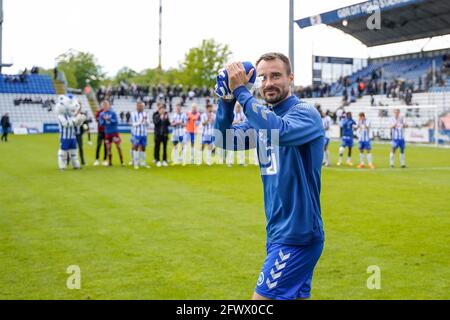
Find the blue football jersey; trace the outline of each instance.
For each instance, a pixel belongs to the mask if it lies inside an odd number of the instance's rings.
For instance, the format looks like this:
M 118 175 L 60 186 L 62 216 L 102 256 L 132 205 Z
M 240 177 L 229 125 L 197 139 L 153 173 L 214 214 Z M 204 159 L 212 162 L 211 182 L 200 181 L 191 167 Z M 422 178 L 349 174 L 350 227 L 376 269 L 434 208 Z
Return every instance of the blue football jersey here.
M 258 103 L 244 85 L 234 90 L 233 94 L 243 107 L 246 119 L 243 123 L 232 125 L 234 117 L 233 112 L 235 102 L 226 102 L 220 99 L 216 119 L 215 128 L 221 132 L 223 137 L 222 145 L 217 145 L 234 151 L 241 148 L 247 149 L 252 147 L 251 139 L 256 141 L 260 162 L 260 170 L 263 184 L 265 213 L 267 222 L 267 241 L 271 243 L 279 243 L 291 245 L 305 245 L 323 241 L 324 236 L 320 202 L 321 176 L 324 142 L 324 130 L 321 118 L 318 112 L 313 106 L 301 101 L 293 95 L 276 105 L 271 109 Z M 226 139 L 227 130 L 235 133 L 236 139 Z M 244 145 L 236 143 L 241 139 L 240 135 L 246 136 Z M 273 142 L 277 132 L 277 141 Z

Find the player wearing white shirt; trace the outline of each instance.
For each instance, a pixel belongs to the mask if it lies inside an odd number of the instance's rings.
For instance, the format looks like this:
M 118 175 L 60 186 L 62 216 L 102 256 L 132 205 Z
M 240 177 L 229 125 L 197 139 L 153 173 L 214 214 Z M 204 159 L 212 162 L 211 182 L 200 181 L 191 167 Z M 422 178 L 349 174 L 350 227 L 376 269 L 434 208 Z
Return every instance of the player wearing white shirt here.
M 407 126 L 404 119 L 400 114 L 400 110 L 395 108 L 394 112 L 394 116 L 391 120 L 391 125 L 392 145 L 392 149 L 390 153 L 390 167 L 393 168 L 394 166 L 394 161 L 396 149 L 400 148 L 400 163 L 402 168 L 406 168 L 405 161 L 405 147 L 404 130 Z
M 172 144 L 173 142 L 172 157 L 173 165 L 179 164 L 180 158 L 180 152 L 182 147 L 183 139 L 185 135 L 185 127 L 187 120 L 186 114 L 181 111 L 181 104 L 177 104 L 175 108 L 175 113 L 172 114 L 170 122 L 173 129 L 172 132 Z M 183 152 L 183 158 L 185 155 Z M 183 159 L 183 163 L 186 161 Z
M 237 125 L 245 121 L 246 117 L 242 109 L 241 105 L 237 102 L 235 106 L 234 114 L 234 118 L 232 124 L 233 125 Z M 231 167 L 234 162 L 234 151 L 226 150 L 227 165 Z M 243 166 L 245 161 L 245 151 L 240 150 L 242 151 L 237 151 L 238 163 L 239 165 Z
M 330 154 L 328 148 L 330 138 L 331 118 L 322 111 L 321 110 L 322 122 L 325 131 L 324 152 L 324 156 L 323 165 L 325 166 L 329 166 L 330 160 Z
M 144 103 L 139 101 L 136 105 L 136 111 L 131 112 L 131 118 L 132 126 L 131 130 L 132 138 L 132 152 L 133 164 L 135 169 L 139 169 L 139 162 L 141 167 L 151 168 L 146 162 L 146 150 L 148 133 L 148 129 L 150 122 L 148 115 L 144 110 Z
M 365 115 L 362 111 L 359 115 L 358 123 L 356 127 L 358 136 L 358 142 L 360 154 L 360 163 L 356 168 L 364 168 L 365 165 L 364 160 L 364 151 L 366 151 L 367 155 L 368 166 L 371 170 L 375 168 L 372 162 L 371 146 L 370 137 L 370 122 L 366 119 Z
M 206 107 L 206 112 L 201 115 L 200 120 L 201 124 L 203 128 L 202 133 L 202 153 L 205 146 L 207 146 L 206 155 L 206 164 L 210 166 L 211 164 L 211 160 L 212 150 L 214 146 L 214 131 L 215 115 L 212 110 L 212 105 L 208 104 Z

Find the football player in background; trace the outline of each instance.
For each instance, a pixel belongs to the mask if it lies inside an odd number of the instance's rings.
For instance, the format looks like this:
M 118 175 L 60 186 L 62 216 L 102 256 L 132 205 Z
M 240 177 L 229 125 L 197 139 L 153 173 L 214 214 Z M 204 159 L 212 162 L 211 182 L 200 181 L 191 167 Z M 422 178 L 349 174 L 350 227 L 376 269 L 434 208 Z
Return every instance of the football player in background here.
M 173 129 L 172 132 L 172 141 L 173 145 L 172 152 L 172 157 L 173 165 L 179 164 L 180 160 L 180 149 L 184 149 L 182 146 L 185 133 L 184 128 L 187 122 L 187 118 L 186 114 L 181 111 L 181 104 L 178 103 L 175 107 L 175 112 L 172 114 L 170 122 Z M 183 155 L 182 162 L 185 163 L 186 159 L 185 160 L 186 155 L 184 152 Z
M 132 156 L 134 169 L 139 169 L 139 166 L 146 168 L 150 168 L 146 161 L 146 149 L 148 138 L 148 129 L 150 122 L 149 116 L 144 110 L 144 102 L 137 102 L 136 106 L 136 110 L 131 113 L 131 118 L 132 126 L 131 130 L 132 138 Z
M 400 164 L 402 168 L 406 168 L 405 159 L 405 149 L 404 128 L 408 127 L 405 122 L 404 117 L 400 115 L 400 109 L 394 109 L 394 116 L 391 120 L 391 125 L 392 145 L 392 149 L 390 153 L 390 167 L 393 168 L 395 159 L 395 153 L 398 148 L 400 149 Z
M 341 166 L 342 162 L 343 155 L 345 148 L 348 148 L 348 152 L 346 164 L 352 167 L 353 163 L 351 161 L 351 155 L 353 144 L 353 131 L 356 125 L 356 123 L 352 118 L 351 112 L 346 112 L 346 117 L 341 120 L 340 125 L 342 129 L 342 141 L 341 146 L 339 149 L 339 159 L 336 166 Z
M 99 120 L 101 125 L 105 127 L 105 139 L 107 148 L 108 162 L 108 166 L 112 166 L 112 144 L 113 142 L 116 146 L 119 154 L 121 166 L 124 166 L 123 155 L 121 147 L 121 140 L 118 129 L 118 118 L 116 113 L 112 109 L 109 101 L 105 100 L 101 103 L 104 111 L 100 114 Z
M 197 133 L 200 120 L 200 114 L 195 103 L 193 103 L 191 107 L 191 111 L 186 114 L 187 120 L 185 128 L 185 141 L 183 145 L 183 159 L 186 159 L 187 145 L 190 141 L 191 150 L 190 151 L 190 163 L 194 165 L 195 145 L 195 137 Z M 184 166 L 187 162 L 182 162 Z
M 322 121 L 323 126 L 325 131 L 324 148 L 324 156 L 323 165 L 325 166 L 329 166 L 330 162 L 330 153 L 328 148 L 330 139 L 330 135 L 331 121 L 332 123 L 330 116 L 326 115 L 322 110 L 320 110 Z
M 213 109 L 211 104 L 206 105 L 206 112 L 203 113 L 200 120 L 203 128 L 202 133 L 202 145 L 201 149 L 203 153 L 204 147 L 207 147 L 206 154 L 206 163 L 209 167 L 212 163 L 211 160 L 212 156 L 212 152 L 214 140 L 214 131 L 215 115 L 212 109 Z
M 234 113 L 234 118 L 232 124 L 233 125 L 238 125 L 244 122 L 246 119 L 245 115 L 239 102 L 236 102 Z M 226 153 L 227 164 L 230 168 L 234 163 L 234 151 L 227 150 Z M 245 162 L 245 151 L 241 150 L 237 151 L 238 163 L 239 165 L 243 166 Z
M 367 151 L 367 156 L 368 166 L 371 170 L 375 168 L 372 162 L 371 146 L 370 137 L 370 122 L 366 119 L 365 115 L 362 111 L 359 115 L 358 123 L 356 128 L 358 131 L 358 145 L 360 153 L 360 162 L 356 168 L 364 168 L 365 165 L 364 160 L 364 151 Z

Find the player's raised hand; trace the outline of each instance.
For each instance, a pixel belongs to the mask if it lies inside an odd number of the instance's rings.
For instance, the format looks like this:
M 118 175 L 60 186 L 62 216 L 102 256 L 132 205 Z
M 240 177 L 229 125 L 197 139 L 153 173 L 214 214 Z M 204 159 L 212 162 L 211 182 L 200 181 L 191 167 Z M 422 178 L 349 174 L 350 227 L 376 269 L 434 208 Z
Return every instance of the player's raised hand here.
M 256 71 L 252 68 L 248 74 L 247 75 L 243 64 L 240 62 L 236 62 L 227 66 L 226 69 L 228 74 L 229 82 L 229 87 L 231 91 L 233 91 L 240 86 L 245 85 L 247 84 L 253 75 L 253 73 Z

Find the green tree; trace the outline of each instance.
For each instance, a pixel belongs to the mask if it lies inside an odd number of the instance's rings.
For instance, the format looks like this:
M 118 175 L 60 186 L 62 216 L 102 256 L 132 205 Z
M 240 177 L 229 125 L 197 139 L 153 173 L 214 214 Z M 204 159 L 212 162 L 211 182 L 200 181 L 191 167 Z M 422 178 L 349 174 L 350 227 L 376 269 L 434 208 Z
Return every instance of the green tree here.
M 72 49 L 56 57 L 58 62 L 57 66 L 59 70 L 64 72 L 68 83 L 68 86 L 74 88 L 83 89 L 87 82 L 94 88 L 98 88 L 102 80 L 105 76 L 100 65 L 97 64 L 97 61 L 93 54 L 85 52 L 80 52 Z
M 182 82 L 185 84 L 200 86 L 206 86 L 210 87 L 214 85 L 216 77 L 219 71 L 228 61 L 231 55 L 231 52 L 228 45 L 221 44 L 212 39 L 202 40 L 201 46 L 197 47 L 191 48 L 187 53 L 181 67 L 182 77 Z
M 137 72 L 132 69 L 127 67 L 124 67 L 119 70 L 114 78 L 114 81 L 117 83 L 121 83 L 119 82 L 124 81 L 129 82 L 129 80 L 139 75 Z

